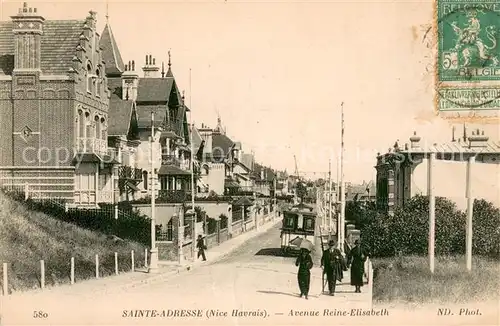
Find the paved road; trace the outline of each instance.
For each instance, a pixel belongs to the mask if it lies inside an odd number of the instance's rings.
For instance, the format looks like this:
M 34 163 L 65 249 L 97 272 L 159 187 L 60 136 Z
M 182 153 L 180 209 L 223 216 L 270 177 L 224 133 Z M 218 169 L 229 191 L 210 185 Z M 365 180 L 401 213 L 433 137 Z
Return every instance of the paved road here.
M 371 308 L 370 293 L 355 294 L 352 287 L 347 284 L 340 285 L 336 297 L 321 295 L 321 270 L 317 267 L 313 267 L 309 300 L 299 298 L 294 257 L 280 257 L 279 252 L 280 241 L 278 226 L 252 239 L 246 244 L 215 262 L 208 262 L 202 266 L 191 271 L 175 275 L 165 280 L 130 289 L 125 292 L 112 293 L 102 296 L 75 297 L 68 294 L 45 298 L 43 302 L 26 299 L 21 306 L 21 316 L 25 316 L 33 310 L 42 310 L 50 314 L 47 320 L 54 324 L 88 324 L 145 324 L 229 324 L 331 324 L 334 317 L 324 318 L 325 308 L 332 314 L 344 310 L 350 312 L 356 308 L 367 309 Z M 168 309 L 202 309 L 203 317 L 179 317 L 175 318 L 163 317 L 123 317 L 125 309 L 127 315 L 136 314 L 138 309 L 151 310 L 168 314 Z M 304 317 L 290 316 L 291 310 L 304 314 L 313 311 L 320 312 L 318 317 Z M 207 312 L 212 309 L 221 316 L 219 318 L 207 318 Z M 235 309 L 238 317 L 232 315 Z M 241 317 L 246 312 L 249 316 Z M 210 260 L 210 249 L 207 254 Z M 364 287 L 365 293 L 369 287 Z M 227 317 L 222 315 L 227 312 Z

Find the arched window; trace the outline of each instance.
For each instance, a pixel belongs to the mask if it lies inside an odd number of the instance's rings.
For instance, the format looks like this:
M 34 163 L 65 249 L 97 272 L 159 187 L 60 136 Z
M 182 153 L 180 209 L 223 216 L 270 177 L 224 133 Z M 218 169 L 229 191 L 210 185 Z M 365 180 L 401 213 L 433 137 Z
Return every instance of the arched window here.
M 100 96 L 101 90 L 101 83 L 102 83 L 99 69 L 97 69 L 96 72 L 95 85 L 96 83 L 96 96 Z
M 90 63 L 90 62 L 87 63 L 86 80 L 86 86 L 87 92 L 91 93 L 92 77 L 92 67 Z
M 94 119 L 94 138 L 100 138 L 101 132 L 101 126 L 99 117 L 96 115 Z
M 85 120 L 84 118 L 85 130 L 84 137 L 86 138 L 90 138 L 91 136 L 91 127 L 90 114 L 89 112 L 85 112 Z
M 101 139 L 106 140 L 107 138 L 107 126 L 106 121 L 104 117 L 102 117 L 100 121 L 101 123 L 101 134 L 99 135 Z
M 78 127 L 77 128 L 77 137 L 83 138 L 84 137 L 85 127 L 85 120 L 83 112 L 80 108 L 78 111 L 77 120 Z

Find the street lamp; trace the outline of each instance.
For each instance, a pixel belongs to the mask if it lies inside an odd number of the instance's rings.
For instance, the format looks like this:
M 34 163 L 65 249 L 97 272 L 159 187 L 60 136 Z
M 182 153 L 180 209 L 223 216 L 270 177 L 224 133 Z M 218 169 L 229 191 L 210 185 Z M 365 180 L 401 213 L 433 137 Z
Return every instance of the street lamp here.
M 151 112 L 151 140 L 150 144 L 151 156 L 151 215 L 151 239 L 150 262 L 148 272 L 151 273 L 156 273 L 158 270 L 158 250 L 156 247 L 156 235 L 155 204 L 155 174 L 154 147 L 155 138 L 154 121 L 154 112 Z M 160 132 L 162 128 L 158 128 Z

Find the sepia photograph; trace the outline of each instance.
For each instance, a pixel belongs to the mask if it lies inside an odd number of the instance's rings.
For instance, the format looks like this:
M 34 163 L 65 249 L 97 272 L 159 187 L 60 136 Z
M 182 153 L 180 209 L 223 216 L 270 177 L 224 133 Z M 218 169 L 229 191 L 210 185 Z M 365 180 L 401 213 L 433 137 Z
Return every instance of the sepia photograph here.
M 301 0 L 149 0 L 31 0 L 0 0 L 0 325 L 498 325 L 500 316 L 500 0 Z

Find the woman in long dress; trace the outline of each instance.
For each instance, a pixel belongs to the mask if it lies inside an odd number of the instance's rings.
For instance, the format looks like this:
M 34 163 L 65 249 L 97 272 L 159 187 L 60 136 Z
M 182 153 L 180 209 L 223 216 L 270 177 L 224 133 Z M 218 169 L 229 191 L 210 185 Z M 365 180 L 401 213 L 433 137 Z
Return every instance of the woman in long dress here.
M 310 286 L 310 281 L 311 273 L 310 271 L 313 266 L 313 261 L 308 249 L 302 248 L 298 257 L 296 261 L 295 265 L 299 267 L 298 272 L 298 283 L 300 291 L 300 297 L 305 296 L 305 299 L 308 299 L 308 294 Z
M 359 240 L 355 240 L 355 245 L 350 251 L 347 257 L 348 261 L 348 265 L 350 265 L 351 269 L 350 276 L 351 274 L 351 285 L 355 287 L 355 293 L 361 293 L 361 288 L 363 285 L 364 265 L 366 260 L 368 256 L 368 252 L 361 247 Z

